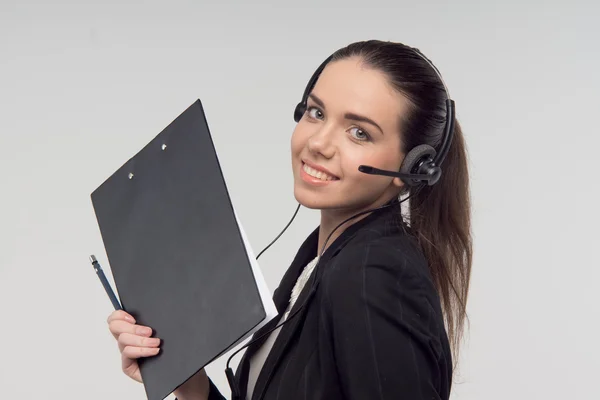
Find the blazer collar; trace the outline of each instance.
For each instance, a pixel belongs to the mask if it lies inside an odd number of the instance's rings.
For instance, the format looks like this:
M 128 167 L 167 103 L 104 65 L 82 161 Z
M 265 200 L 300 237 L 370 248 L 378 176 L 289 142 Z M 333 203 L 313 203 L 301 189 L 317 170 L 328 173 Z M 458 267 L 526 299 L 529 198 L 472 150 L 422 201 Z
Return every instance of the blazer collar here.
M 297 316 L 292 315 L 314 294 L 309 289 L 315 276 L 311 276 L 295 303 L 288 317 L 288 321 L 283 326 L 266 360 L 258 377 L 253 394 L 253 400 L 261 398 L 292 337 L 300 325 L 306 311 L 306 307 L 299 311 Z M 257 337 L 276 326 L 287 307 L 292 289 L 303 269 L 317 254 L 319 226 L 305 239 L 290 266 L 284 275 L 279 286 L 274 292 L 273 299 L 279 315 L 254 334 Z M 399 226 L 400 207 L 397 202 L 391 206 L 377 210 L 345 229 L 327 249 L 313 272 L 316 277 L 318 283 L 323 273 L 325 264 L 338 253 L 355 235 L 360 229 L 368 225 L 372 229 L 380 231 Z M 238 373 L 239 386 L 244 399 L 246 395 L 249 360 L 265 341 L 266 337 L 248 348 L 241 361 Z M 394 218 L 388 218 L 390 213 L 394 213 Z

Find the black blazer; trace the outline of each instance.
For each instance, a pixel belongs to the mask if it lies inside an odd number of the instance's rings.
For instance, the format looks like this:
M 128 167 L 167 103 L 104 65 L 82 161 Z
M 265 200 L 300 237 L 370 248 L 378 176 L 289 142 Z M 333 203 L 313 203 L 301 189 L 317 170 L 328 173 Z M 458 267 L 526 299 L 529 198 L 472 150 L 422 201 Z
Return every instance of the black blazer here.
M 432 282 L 427 263 L 416 241 L 400 218 L 400 208 L 398 204 L 374 212 L 347 228 L 327 249 L 315 271 L 319 283 L 309 302 L 296 316 L 283 326 L 268 356 L 257 380 L 252 400 L 274 400 L 399 399 L 416 400 L 448 399 L 451 387 L 452 369 L 451 355 L 438 296 Z M 274 301 L 280 314 L 286 310 L 292 288 L 305 265 L 317 255 L 318 227 L 305 240 L 274 294 Z M 264 339 L 247 349 L 237 369 L 236 379 L 242 395 L 242 400 L 246 399 L 249 359 Z M 308 297 L 313 276 L 307 283 L 290 314 L 294 313 Z M 210 400 L 225 399 L 211 381 Z M 276 325 L 278 317 L 254 334 L 258 335 Z

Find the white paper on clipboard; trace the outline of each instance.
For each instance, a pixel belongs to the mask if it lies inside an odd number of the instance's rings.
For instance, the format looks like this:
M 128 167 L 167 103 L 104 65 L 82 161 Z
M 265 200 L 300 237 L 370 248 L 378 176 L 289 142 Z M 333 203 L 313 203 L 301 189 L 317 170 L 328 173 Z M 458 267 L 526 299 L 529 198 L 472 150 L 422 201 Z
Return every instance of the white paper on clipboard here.
M 257 262 L 256 257 L 251 247 L 243 227 L 234 208 L 234 213 L 249 259 L 252 269 L 254 277 L 265 312 L 266 316 L 259 324 L 236 342 L 225 351 L 226 352 L 230 350 L 250 337 L 257 331 L 278 315 L 277 309 L 273 301 L 271 292 L 268 288 L 261 269 Z

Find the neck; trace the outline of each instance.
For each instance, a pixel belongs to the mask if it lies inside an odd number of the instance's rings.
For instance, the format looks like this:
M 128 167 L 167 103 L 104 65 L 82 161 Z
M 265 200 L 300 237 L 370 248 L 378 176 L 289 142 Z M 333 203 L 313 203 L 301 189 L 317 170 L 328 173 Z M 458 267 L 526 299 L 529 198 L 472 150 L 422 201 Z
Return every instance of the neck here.
M 329 236 L 331 233 L 341 222 L 358 212 L 352 214 L 344 215 L 331 213 L 330 210 L 321 210 L 321 222 L 319 228 L 318 253 L 320 256 L 348 227 L 371 214 L 367 213 L 348 221 L 334 231 L 330 238 Z M 329 239 L 325 245 L 325 242 L 328 237 Z
M 387 201 L 379 201 L 363 208 L 350 210 L 342 209 L 325 209 L 321 210 L 321 220 L 319 228 L 318 251 L 319 255 L 323 253 L 347 228 L 372 214 L 372 211 L 361 215 L 348 221 L 335 230 L 325 245 L 325 242 L 331 233 L 340 223 L 353 216 L 367 210 L 380 207 L 387 203 Z

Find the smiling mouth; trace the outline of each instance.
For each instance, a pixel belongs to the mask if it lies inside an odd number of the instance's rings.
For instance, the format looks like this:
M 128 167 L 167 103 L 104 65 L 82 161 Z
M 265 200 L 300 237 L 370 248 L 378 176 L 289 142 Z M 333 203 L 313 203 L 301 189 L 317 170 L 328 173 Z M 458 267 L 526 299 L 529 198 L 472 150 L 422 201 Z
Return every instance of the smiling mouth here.
M 311 167 L 304 163 L 302 163 L 302 168 L 305 173 L 314 178 L 318 179 L 322 181 L 335 181 L 340 179 L 336 177 L 335 176 L 329 175 L 321 171 L 315 169 Z

